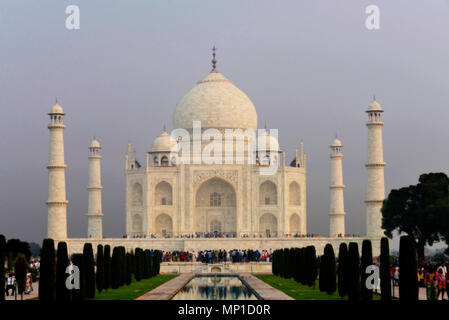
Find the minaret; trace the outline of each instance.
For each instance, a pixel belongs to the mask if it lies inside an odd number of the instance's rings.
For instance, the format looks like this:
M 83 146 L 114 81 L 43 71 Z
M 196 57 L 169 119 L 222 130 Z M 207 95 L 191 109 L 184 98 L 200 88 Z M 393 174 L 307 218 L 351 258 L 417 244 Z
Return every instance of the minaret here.
M 368 120 L 367 124 L 368 130 L 368 154 L 367 161 L 365 165 L 367 169 L 367 173 L 366 196 L 365 200 L 366 208 L 366 235 L 370 238 L 376 238 L 384 236 L 381 227 L 382 216 L 381 211 L 382 203 L 385 198 L 384 171 L 384 168 L 386 164 L 383 159 L 383 151 L 382 128 L 384 124 L 382 121 L 382 115 L 383 111 L 379 103 L 374 98 L 367 111 L 368 115 Z
M 48 208 L 48 224 L 47 237 L 54 239 L 63 239 L 67 238 L 67 218 L 66 209 L 68 202 L 66 199 L 66 194 L 65 175 L 66 165 L 64 162 L 64 146 L 63 133 L 65 126 L 63 123 L 64 113 L 62 108 L 57 101 L 49 113 L 50 121 L 48 128 L 50 131 L 50 140 L 49 161 L 47 167 L 49 172 L 48 189 L 48 199 L 46 203 Z
M 342 168 L 342 160 L 343 156 L 342 151 L 342 142 L 336 137 L 330 147 L 331 151 L 330 157 L 331 159 L 331 179 L 329 189 L 330 187 L 330 209 L 329 213 L 330 225 L 329 237 L 343 237 L 345 234 L 345 216 L 346 214 L 344 210 L 344 190 Z
M 99 239 L 103 238 L 102 227 L 102 219 L 103 215 L 102 210 L 102 190 L 103 188 L 101 184 L 101 165 L 100 144 L 94 137 L 89 148 L 89 160 L 90 162 L 88 191 L 89 195 L 88 200 L 88 238 L 94 238 Z

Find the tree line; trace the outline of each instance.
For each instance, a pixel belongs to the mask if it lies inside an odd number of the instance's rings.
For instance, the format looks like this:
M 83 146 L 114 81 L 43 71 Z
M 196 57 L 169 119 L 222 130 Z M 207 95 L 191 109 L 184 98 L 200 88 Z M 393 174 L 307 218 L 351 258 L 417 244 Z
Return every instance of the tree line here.
M 380 281 L 381 298 L 385 301 L 391 300 L 391 272 L 389 246 L 389 239 L 385 237 L 381 239 L 381 251 L 379 259 L 380 265 L 378 272 L 373 268 L 367 268 L 373 265 L 372 245 L 370 240 L 363 240 L 362 245 L 362 255 L 359 257 L 359 248 L 357 242 L 345 243 L 341 243 L 337 260 L 331 243 L 326 245 L 322 256 L 317 257 L 315 247 L 311 246 L 300 248 L 287 248 L 274 250 L 272 260 L 272 270 L 273 274 L 287 279 L 292 278 L 300 284 L 315 288 L 318 276 L 319 290 L 331 295 L 338 291 L 339 296 L 343 298 L 347 296 L 351 301 L 368 300 L 373 299 L 373 289 L 377 284 L 374 279 L 377 273 Z M 416 244 L 413 237 L 407 235 L 400 238 L 400 251 L 399 255 L 400 265 L 399 294 L 401 300 L 418 301 L 417 256 Z M 371 289 L 366 285 L 372 283 Z M 374 274 L 374 278 L 369 276 Z
M 97 293 L 110 289 L 117 289 L 125 285 L 130 285 L 133 280 L 138 281 L 159 275 L 162 251 L 137 248 L 133 251 L 127 252 L 124 246 L 113 247 L 111 256 L 111 246 L 98 244 L 96 258 L 94 259 L 92 243 L 84 243 L 83 253 L 72 254 L 72 264 L 79 269 L 79 289 L 69 289 L 66 284 L 69 274 L 65 273 L 70 264 L 66 242 L 58 242 L 56 253 L 54 239 L 44 239 L 41 253 L 39 291 L 39 300 L 60 300 L 58 301 L 93 299 Z

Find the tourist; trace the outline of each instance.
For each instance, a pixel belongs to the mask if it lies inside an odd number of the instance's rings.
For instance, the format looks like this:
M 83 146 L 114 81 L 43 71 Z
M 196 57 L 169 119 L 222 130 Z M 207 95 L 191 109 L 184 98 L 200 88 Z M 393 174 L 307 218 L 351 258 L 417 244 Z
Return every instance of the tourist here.
M 446 276 L 443 271 L 443 268 L 439 267 L 437 272 L 436 275 L 435 280 L 435 284 L 438 290 L 436 298 L 437 298 L 437 301 L 441 292 L 441 296 L 442 300 L 446 300 L 444 298 L 444 294 L 446 291 Z
M 399 266 L 395 266 L 394 272 L 393 274 L 394 284 L 395 286 L 399 286 Z
M 428 270 L 426 270 L 424 278 L 424 284 L 426 288 L 426 294 L 427 300 L 433 300 L 433 297 L 435 293 L 435 273 L 432 266 L 429 266 Z
M 424 268 L 422 267 L 418 267 L 417 275 L 418 281 L 418 285 L 419 287 L 423 287 L 424 285 Z
M 15 278 L 14 273 L 9 273 L 9 275 L 7 279 L 6 287 L 5 292 L 6 292 L 6 296 L 9 296 L 9 291 L 12 290 L 12 294 L 10 295 L 14 295 L 15 293 Z

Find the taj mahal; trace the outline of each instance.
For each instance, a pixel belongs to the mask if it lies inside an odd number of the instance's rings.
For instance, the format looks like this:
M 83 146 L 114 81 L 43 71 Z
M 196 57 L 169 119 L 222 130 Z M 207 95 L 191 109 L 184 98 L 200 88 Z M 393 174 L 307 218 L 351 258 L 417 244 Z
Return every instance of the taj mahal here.
M 344 187 L 343 180 L 343 143 L 336 137 L 330 144 L 330 160 L 329 235 L 325 237 L 307 237 L 307 165 L 303 141 L 299 143 L 292 159 L 287 159 L 284 151 L 280 149 L 276 130 L 258 129 L 258 116 L 255 107 L 247 95 L 217 70 L 214 49 L 211 71 L 180 99 L 173 112 L 172 131 L 164 130 L 140 156 L 130 143 L 124 160 L 125 180 L 124 190 L 126 229 L 126 238 L 104 238 L 102 224 L 101 145 L 95 137 L 88 148 L 89 171 L 87 220 L 88 228 L 85 238 L 67 238 L 67 202 L 65 180 L 64 138 L 64 110 L 58 102 L 51 108 L 49 128 L 50 134 L 48 202 L 48 237 L 66 241 L 71 252 L 80 252 L 85 241 L 97 244 L 123 245 L 128 249 L 139 247 L 165 250 L 250 249 L 273 249 L 314 245 L 320 254 L 327 243 L 331 243 L 336 251 L 340 242 L 361 242 L 365 239 L 373 240 L 373 253 L 378 254 L 382 234 L 380 208 L 385 197 L 383 147 L 382 142 L 383 110 L 374 98 L 367 108 L 368 150 L 366 164 L 367 175 L 365 204 L 366 208 L 366 237 L 348 237 L 345 231 Z

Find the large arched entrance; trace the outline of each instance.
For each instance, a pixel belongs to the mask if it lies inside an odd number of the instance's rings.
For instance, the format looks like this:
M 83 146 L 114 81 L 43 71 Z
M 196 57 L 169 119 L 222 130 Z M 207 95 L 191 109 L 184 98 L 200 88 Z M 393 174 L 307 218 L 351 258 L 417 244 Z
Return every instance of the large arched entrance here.
M 157 234 L 163 237 L 171 237 L 172 235 L 173 229 L 173 225 L 171 217 L 167 214 L 159 214 L 156 218 L 155 225 Z
M 237 232 L 236 194 L 232 185 L 226 181 L 220 178 L 214 177 L 202 183 L 196 192 L 195 201 L 195 209 L 194 220 L 195 232 L 206 233 L 222 233 L 231 235 Z
M 273 214 L 269 213 L 265 213 L 260 217 L 259 224 L 259 233 L 267 237 L 276 237 L 277 235 L 277 220 L 276 218 Z
M 290 234 L 296 234 L 300 233 L 300 219 L 298 215 L 298 214 L 295 213 L 290 216 L 289 226 Z

